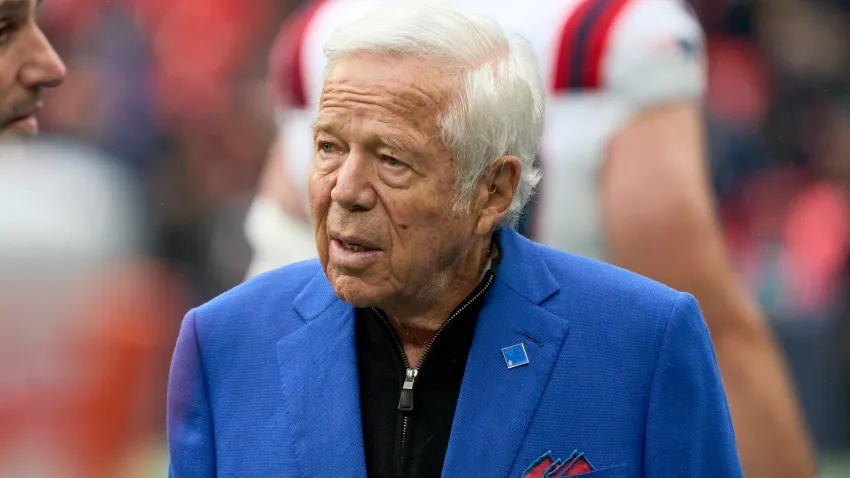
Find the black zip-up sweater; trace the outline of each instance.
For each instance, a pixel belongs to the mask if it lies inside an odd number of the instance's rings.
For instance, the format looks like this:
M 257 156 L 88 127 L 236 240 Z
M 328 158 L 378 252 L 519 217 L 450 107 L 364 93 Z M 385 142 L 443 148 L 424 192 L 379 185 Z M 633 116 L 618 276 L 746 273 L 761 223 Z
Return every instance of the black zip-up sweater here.
M 494 279 L 493 273 L 488 271 L 477 288 L 462 302 L 435 336 L 425 353 L 416 372 L 409 369 L 400 341 L 381 311 L 374 309 L 357 309 L 357 343 L 362 425 L 367 473 L 370 478 L 440 478 L 453 420 L 477 319 L 483 303 L 482 299 Z

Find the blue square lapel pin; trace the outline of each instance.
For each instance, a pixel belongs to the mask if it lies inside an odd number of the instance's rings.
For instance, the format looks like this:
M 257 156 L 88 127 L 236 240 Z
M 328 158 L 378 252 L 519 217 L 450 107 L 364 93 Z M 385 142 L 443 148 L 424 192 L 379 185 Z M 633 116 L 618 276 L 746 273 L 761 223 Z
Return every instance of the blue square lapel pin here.
M 508 370 L 514 368 L 530 363 L 523 343 L 520 343 L 515 345 L 503 348 L 502 351 Z

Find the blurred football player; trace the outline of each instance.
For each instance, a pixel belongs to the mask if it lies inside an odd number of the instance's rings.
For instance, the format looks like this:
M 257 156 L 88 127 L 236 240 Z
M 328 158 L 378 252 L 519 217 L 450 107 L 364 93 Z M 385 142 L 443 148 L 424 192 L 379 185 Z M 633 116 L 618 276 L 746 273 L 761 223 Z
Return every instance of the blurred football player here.
M 76 143 L 49 141 L 38 138 L 22 146 L 8 141 L 0 143 L 0 331 L 0 477 L 22 477 L 111 478 L 128 476 L 122 471 L 157 430 L 151 428 L 165 381 L 159 361 L 174 339 L 174 328 L 184 307 L 179 282 L 155 260 L 144 257 L 147 229 L 132 179 L 111 158 Z
M 713 206 L 705 160 L 701 103 L 706 81 L 701 27 L 683 3 L 676 0 L 539 0 L 532 4 L 510 0 L 453 0 L 456 5 L 491 18 L 528 39 L 537 54 L 544 79 L 548 81 L 546 128 L 539 153 L 539 164 L 546 171 L 536 204 L 529 210 L 524 225 L 526 234 L 552 247 L 612 262 L 697 296 L 711 332 L 727 392 L 745 473 L 753 477 L 810 477 L 815 472 L 810 445 L 778 351 L 758 309 L 738 285 L 724 245 Z M 325 59 L 321 49 L 336 26 L 389 0 L 329 0 L 310 4 L 279 36 L 272 54 L 272 80 L 279 102 L 279 136 L 245 228 L 256 255 L 248 275 L 314 256 L 314 238 L 308 216 L 306 181 L 315 147 L 309 133 L 323 79 Z
M 36 114 L 42 103 L 41 92 L 43 88 L 58 86 L 65 77 L 65 67 L 36 22 L 36 12 L 42 0 L 0 0 L 0 136 L 17 135 L 30 135 L 38 133 L 38 122 Z

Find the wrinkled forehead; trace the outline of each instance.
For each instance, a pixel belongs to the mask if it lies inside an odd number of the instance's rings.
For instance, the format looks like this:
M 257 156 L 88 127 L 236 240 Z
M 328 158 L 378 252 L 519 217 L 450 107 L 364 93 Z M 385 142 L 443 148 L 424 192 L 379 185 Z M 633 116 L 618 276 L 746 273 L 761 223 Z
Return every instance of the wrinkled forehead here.
M 353 57 L 340 60 L 328 73 L 319 102 L 319 118 L 347 114 L 372 114 L 384 116 L 387 120 L 410 124 L 421 130 L 433 130 L 440 114 L 448 107 L 451 96 L 449 82 L 445 76 L 420 64 L 404 60 L 392 62 L 388 60 L 371 57 Z

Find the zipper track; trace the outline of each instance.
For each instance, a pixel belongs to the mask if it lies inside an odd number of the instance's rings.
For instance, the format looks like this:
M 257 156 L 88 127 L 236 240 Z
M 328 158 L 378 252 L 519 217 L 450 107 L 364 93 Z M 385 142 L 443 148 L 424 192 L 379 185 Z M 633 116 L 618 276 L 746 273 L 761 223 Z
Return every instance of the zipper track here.
M 406 369 L 411 369 L 410 365 L 400 341 L 395 331 L 392 327 L 385 315 L 378 309 L 372 306 L 371 310 L 381 318 L 383 322 L 390 332 L 401 355 L 403 363 Z
M 495 276 L 491 273 L 488 273 L 488 278 L 484 287 L 474 296 L 468 300 L 451 315 L 438 329 L 426 348 L 415 370 L 419 371 L 424 363 L 434 343 L 443 330 L 459 315 L 489 289 Z M 397 334 L 382 311 L 374 307 L 370 309 L 381 318 L 387 328 L 389 329 L 402 358 L 405 369 L 412 369 Z
M 488 290 L 492 283 L 494 276 L 492 272 L 488 272 L 488 278 L 484 287 L 474 296 L 468 300 L 451 315 L 441 326 L 436 332 L 434 336 L 428 344 L 420 360 L 419 365 L 416 369 L 418 372 L 428 355 L 435 341 L 440 334 L 450 323 L 456 317 Z
M 495 276 L 492 272 L 488 272 L 486 285 L 477 293 L 463 304 L 439 327 L 434 336 L 428 344 L 416 368 L 412 369 L 397 334 L 382 311 L 372 306 L 371 310 L 380 317 L 385 325 L 390 331 L 402 358 L 403 363 L 405 367 L 405 374 L 411 369 L 418 373 L 438 336 L 448 325 L 455 318 L 489 289 Z M 403 461 L 406 442 L 406 438 L 409 420 L 409 413 L 404 413 L 402 436 L 400 455 Z
M 399 454 L 400 458 L 399 463 L 400 461 L 400 468 L 403 468 L 404 461 L 405 455 L 404 456 L 406 442 L 406 438 L 409 419 L 409 414 L 405 413 L 404 415 L 403 424 L 402 439 L 400 452 Z

